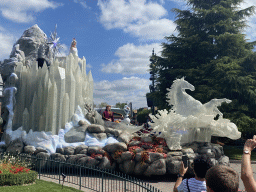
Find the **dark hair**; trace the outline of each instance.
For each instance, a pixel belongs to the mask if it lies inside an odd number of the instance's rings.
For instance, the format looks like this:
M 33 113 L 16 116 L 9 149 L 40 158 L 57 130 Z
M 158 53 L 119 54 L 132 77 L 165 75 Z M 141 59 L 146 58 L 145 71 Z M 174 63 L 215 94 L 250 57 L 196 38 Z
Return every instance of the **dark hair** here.
M 198 155 L 194 160 L 194 171 L 197 177 L 201 178 L 205 178 L 206 173 L 208 169 L 210 169 L 212 167 L 212 163 L 209 157 L 208 157 L 204 155 Z
M 239 183 L 239 176 L 237 172 L 231 168 L 223 165 L 217 165 L 208 170 L 207 174 L 206 175 L 206 184 L 209 188 L 215 192 L 236 192 L 238 191 Z

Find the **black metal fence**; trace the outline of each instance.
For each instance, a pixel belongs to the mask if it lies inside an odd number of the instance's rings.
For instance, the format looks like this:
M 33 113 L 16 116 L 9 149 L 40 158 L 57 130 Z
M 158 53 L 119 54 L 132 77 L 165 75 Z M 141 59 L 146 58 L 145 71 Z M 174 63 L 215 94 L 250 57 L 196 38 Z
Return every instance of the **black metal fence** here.
M 160 190 L 134 177 L 132 177 L 123 173 L 117 172 L 113 170 L 101 169 L 97 167 L 89 167 L 85 165 L 75 164 L 65 162 L 57 161 L 51 159 L 43 158 L 38 158 L 38 157 L 25 154 L 18 154 L 11 158 L 17 158 L 21 161 L 31 166 L 31 169 L 37 171 L 39 179 L 45 177 L 59 181 L 59 184 L 63 184 L 65 182 L 73 184 L 79 186 L 80 191 L 85 188 L 100 192 L 161 192 Z M 1 154 L 0 156 L 1 160 L 8 158 L 8 154 Z

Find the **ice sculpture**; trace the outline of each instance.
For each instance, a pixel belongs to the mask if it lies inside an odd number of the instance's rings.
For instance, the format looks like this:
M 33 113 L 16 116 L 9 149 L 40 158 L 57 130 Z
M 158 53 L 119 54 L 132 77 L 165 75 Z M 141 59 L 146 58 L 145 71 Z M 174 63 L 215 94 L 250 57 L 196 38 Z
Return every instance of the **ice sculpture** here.
M 227 137 L 235 140 L 240 138 L 241 134 L 238 130 L 236 125 L 229 120 L 223 118 L 223 114 L 219 111 L 217 107 L 221 105 L 223 102 L 230 103 L 232 100 L 224 99 L 213 99 L 207 103 L 203 104 L 186 93 L 186 89 L 193 91 L 195 90 L 194 86 L 187 82 L 184 77 L 180 79 L 176 79 L 170 89 L 168 89 L 167 97 L 169 101 L 168 102 L 171 107 L 172 104 L 172 108 L 169 112 L 166 110 L 159 110 L 159 112 L 156 116 L 150 115 L 153 122 L 149 124 L 153 127 L 152 133 L 159 133 L 161 137 L 165 138 L 168 146 L 171 150 L 180 149 L 180 143 L 189 143 L 194 141 L 205 142 L 210 142 L 211 137 L 212 135 L 216 136 Z M 214 120 L 214 119 L 218 113 L 219 117 L 218 120 Z M 179 141 L 176 139 L 179 138 Z
M 124 108 L 125 116 L 122 122 L 128 125 L 130 124 L 129 114 L 130 110 L 129 106 L 127 105 L 125 105 Z
M 86 104 L 92 104 L 93 98 L 93 81 L 91 71 L 86 75 L 86 62 L 85 58 L 81 59 L 71 54 L 64 58 L 56 58 L 48 70 L 47 66 L 45 64 L 42 68 L 38 68 L 36 62 L 32 63 L 32 67 L 30 68 L 23 65 L 18 65 L 15 71 L 19 78 L 20 79 L 17 85 L 18 93 L 16 94 L 17 102 L 14 114 L 14 120 L 13 124 L 17 127 L 23 126 L 23 129 L 28 132 L 31 128 L 34 131 L 50 131 L 54 134 L 57 134 L 60 128 L 65 126 L 65 123 L 69 121 L 71 117 L 74 113 L 77 106 L 84 106 L 86 100 Z

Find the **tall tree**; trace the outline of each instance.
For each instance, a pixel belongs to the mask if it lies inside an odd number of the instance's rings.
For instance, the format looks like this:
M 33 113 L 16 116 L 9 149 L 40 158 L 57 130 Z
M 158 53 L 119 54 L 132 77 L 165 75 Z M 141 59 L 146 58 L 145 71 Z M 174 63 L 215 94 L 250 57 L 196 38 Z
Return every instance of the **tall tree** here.
M 128 104 L 126 103 L 121 103 L 119 102 L 115 104 L 116 109 L 117 108 L 124 109 L 124 106 Z
M 189 92 L 194 98 L 204 103 L 214 98 L 227 98 L 233 100 L 232 104 L 224 105 L 220 108 L 224 113 L 224 117 L 227 117 L 237 124 L 241 130 L 243 125 L 250 129 L 256 126 L 251 124 L 256 123 L 256 114 L 254 110 L 256 106 L 256 54 L 252 51 L 256 42 L 248 42 L 242 32 L 246 26 L 246 18 L 254 13 L 254 6 L 242 10 L 239 6 L 244 0 L 186 0 L 190 8 L 189 10 L 172 9 L 176 14 L 177 34 L 166 37 L 167 43 L 162 43 L 163 47 L 162 56 L 157 58 L 158 80 L 157 78 L 159 88 L 158 97 L 164 98 L 159 103 L 159 108 L 168 108 L 166 101 L 166 88 L 169 88 L 175 79 L 185 76 L 187 81 L 194 85 L 196 89 L 194 92 Z

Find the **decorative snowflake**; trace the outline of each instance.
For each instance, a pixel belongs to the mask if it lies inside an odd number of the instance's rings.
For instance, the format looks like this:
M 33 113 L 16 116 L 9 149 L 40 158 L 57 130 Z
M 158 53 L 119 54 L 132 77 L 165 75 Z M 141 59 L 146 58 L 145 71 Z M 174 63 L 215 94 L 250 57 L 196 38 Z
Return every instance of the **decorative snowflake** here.
M 58 37 L 57 33 L 56 29 L 57 31 L 57 23 L 55 26 L 55 31 L 52 33 L 51 34 L 49 40 L 48 38 L 48 43 L 46 43 L 50 45 L 50 48 L 53 54 L 53 58 L 55 58 L 56 54 L 56 53 L 60 53 L 59 50 L 61 48 L 62 48 L 61 44 L 59 42 L 60 37 Z

